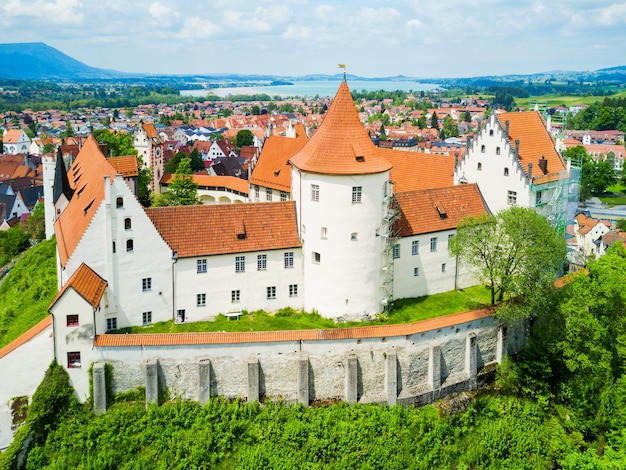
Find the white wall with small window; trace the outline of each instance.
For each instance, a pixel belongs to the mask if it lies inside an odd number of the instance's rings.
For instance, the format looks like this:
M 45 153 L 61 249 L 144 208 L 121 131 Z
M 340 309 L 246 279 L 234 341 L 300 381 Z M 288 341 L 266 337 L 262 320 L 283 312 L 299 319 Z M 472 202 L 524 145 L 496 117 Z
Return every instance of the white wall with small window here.
M 514 149 L 505 135 L 505 131 L 496 120 L 495 115 L 492 114 L 478 135 L 471 143 L 468 149 L 456 166 L 454 178 L 456 185 L 461 178 L 470 183 L 477 183 L 490 210 L 494 213 L 509 208 L 509 191 L 514 191 L 518 195 L 516 205 L 526 207 L 534 204 L 534 200 L 530 201 L 530 191 L 527 177 L 525 173 L 528 169 L 522 169 L 514 153 Z M 536 171 L 540 171 L 537 167 Z
M 307 286 L 299 291 L 298 298 L 304 298 L 304 308 L 308 311 L 317 310 L 325 317 L 362 318 L 364 313 L 375 314 L 381 311 L 381 301 L 383 297 L 381 272 L 383 256 L 384 237 L 379 236 L 384 216 L 384 188 L 389 176 L 388 171 L 367 175 L 329 175 L 309 173 L 294 167 L 292 171 L 292 196 L 298 206 L 299 227 L 306 226 L 306 232 L 301 230 L 304 269 L 302 286 Z
M 439 232 L 423 234 L 400 238 L 396 241 L 402 255 L 394 260 L 394 269 L 393 292 L 394 298 L 407 298 L 424 296 L 476 285 L 478 281 L 474 274 L 467 268 L 461 265 L 457 271 L 456 258 L 449 256 L 448 245 L 456 230 L 447 230 Z
M 172 318 L 172 251 L 154 228 L 154 225 L 122 177 L 118 175 L 113 181 L 105 180 L 105 195 L 92 220 L 66 264 L 59 277 L 59 288 L 68 281 L 71 276 L 83 262 L 108 282 L 109 312 L 115 312 L 118 328 L 142 324 L 142 311 L 153 311 L 153 322 L 164 321 Z M 141 281 L 146 278 L 151 278 L 151 288 L 144 291 Z M 105 331 L 106 327 L 104 323 L 98 327 L 100 332 Z M 94 247 L 109 247 L 105 251 Z M 126 279 L 118 283 L 116 279 Z M 117 249 L 113 252 L 114 242 Z
M 303 277 L 302 254 L 299 246 L 292 249 L 282 249 L 254 252 L 213 255 L 197 257 L 179 258 L 173 267 L 176 285 L 175 302 L 175 309 L 185 309 L 186 321 L 212 320 L 220 313 L 228 313 L 234 311 L 263 309 L 269 311 L 274 311 L 284 307 L 303 308 L 302 294 L 290 295 L 290 285 L 303 285 Z M 198 264 L 199 260 L 206 260 L 206 275 L 198 275 Z M 275 287 L 274 297 L 269 298 L 266 287 Z

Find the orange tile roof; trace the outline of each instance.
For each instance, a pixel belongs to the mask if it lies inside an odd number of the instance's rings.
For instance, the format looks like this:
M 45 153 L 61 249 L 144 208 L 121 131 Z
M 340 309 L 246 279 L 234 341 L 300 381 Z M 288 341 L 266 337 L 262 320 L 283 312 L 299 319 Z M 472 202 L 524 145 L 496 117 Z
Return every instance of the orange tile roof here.
M 441 188 L 399 193 L 395 195 L 396 200 L 400 210 L 400 218 L 396 223 L 396 227 L 401 237 L 453 229 L 457 227 L 460 220 L 469 215 L 478 216 L 489 211 L 477 184 L 466 184 Z
M 93 307 L 96 308 L 100 305 L 100 301 L 108 283 L 84 263 L 82 263 L 72 275 L 69 280 L 65 283 L 52 302 L 49 308 L 50 310 L 67 290 L 71 288 L 75 290 L 79 295 Z
M 270 136 L 265 142 L 257 163 L 250 178 L 250 184 L 291 192 L 291 166 L 289 163 L 289 159 L 304 147 L 307 142 L 304 126 L 296 124 L 296 138 L 280 136 Z
M 232 176 L 217 176 L 202 174 L 193 174 L 192 179 L 199 187 L 199 189 L 209 187 L 224 188 L 243 193 L 247 195 L 249 191 L 249 185 L 247 180 Z M 161 184 L 166 185 L 170 184 L 174 176 L 166 172 L 161 180 Z
M 505 123 L 509 121 L 509 138 L 511 146 L 515 148 L 515 141 L 519 139 L 519 159 L 525 171 L 528 172 L 528 164 L 532 162 L 533 183 L 545 183 L 558 179 L 558 173 L 566 170 L 566 166 L 558 152 L 556 151 L 554 142 L 539 112 L 530 111 L 528 112 L 507 112 L 496 115 L 502 126 L 506 128 Z M 543 156 L 547 161 L 547 172 L 545 173 L 539 168 L 539 161 Z
M 49 314 L 48 316 L 14 340 L 5 346 L 0 349 L 0 359 L 12 352 L 38 335 L 52 324 L 52 318 Z
M 146 212 L 165 241 L 179 257 L 186 257 L 270 250 L 300 247 L 294 201 L 268 203 L 205 205 L 147 208 Z
M 289 160 L 292 164 L 301 170 L 314 173 L 340 175 L 352 175 L 380 173 L 389 170 L 392 166 L 380 155 L 379 148 L 374 145 L 360 121 L 348 86 L 346 82 L 342 82 L 334 99 L 322 123 L 309 141 Z
M 20 129 L 7 129 L 4 134 L 2 138 L 2 142 L 5 144 L 11 144 L 18 143 L 23 131 Z
M 114 169 L 116 173 L 121 175 L 124 177 L 138 177 L 138 164 L 137 157 L 133 155 L 126 156 L 112 157 L 107 159 L 109 163 Z
M 157 133 L 156 128 L 153 123 L 143 123 L 142 127 L 146 133 L 148 138 L 153 139 L 157 137 Z
M 392 164 L 391 175 L 391 179 L 394 184 L 394 193 L 449 186 L 454 185 L 454 172 L 455 156 L 436 154 L 428 154 L 420 152 L 411 152 L 388 149 L 380 149 L 383 157 Z
M 97 142 L 91 134 L 85 142 L 77 157 L 68 171 L 68 177 L 70 185 L 75 191 L 72 198 L 67 206 L 55 223 L 55 230 L 61 265 L 65 266 L 75 249 L 92 219 L 104 196 L 104 176 L 108 175 L 112 182 L 117 174 L 102 153 Z
M 604 220 L 600 220 L 589 217 L 582 213 L 580 213 L 575 216 L 575 219 L 579 226 L 578 231 L 581 235 L 585 235 L 594 228 L 597 224 L 602 224 L 610 228 L 612 223 Z
M 224 344 L 257 343 L 293 341 L 333 341 L 346 339 L 375 338 L 412 335 L 424 332 L 456 326 L 465 323 L 490 317 L 494 313 L 492 309 L 485 308 L 407 324 L 402 324 L 329 329 L 321 330 L 287 330 L 283 331 L 228 333 L 223 332 L 207 333 L 175 333 L 153 334 L 108 334 L 96 336 L 94 346 L 99 347 L 158 346 L 167 346 L 209 344 Z

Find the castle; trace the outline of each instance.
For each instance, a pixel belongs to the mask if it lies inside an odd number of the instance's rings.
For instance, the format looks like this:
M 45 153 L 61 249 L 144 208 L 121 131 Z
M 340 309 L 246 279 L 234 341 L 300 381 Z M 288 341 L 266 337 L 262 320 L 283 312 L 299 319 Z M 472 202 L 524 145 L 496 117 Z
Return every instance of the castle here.
M 334 320 L 367 319 L 383 312 L 394 299 L 427 295 L 477 284 L 475 275 L 448 255 L 447 244 L 461 218 L 501 209 L 510 203 L 528 206 L 560 203 L 556 186 L 539 187 L 555 182 L 566 169 L 538 113 L 493 114 L 460 161 L 454 156 L 399 151 L 375 146 L 360 122 L 346 81 L 341 84 L 321 126 L 310 139 L 295 147 L 285 166 L 284 154 L 275 154 L 276 165 L 289 173 L 288 184 L 282 179 L 283 198 L 273 201 L 143 209 L 126 181 L 108 162 L 93 137 L 89 137 L 67 172 L 61 162 L 45 161 L 47 188 L 52 197 L 46 197 L 47 213 L 54 214 L 54 231 L 57 237 L 59 293 L 50 307 L 55 339 L 55 358 L 67 368 L 81 401 L 89 394 L 88 366 L 99 359 L 96 343 L 99 336 L 122 327 L 170 320 L 188 322 L 213 319 L 217 315 L 260 309 L 275 311 L 285 307 L 315 311 Z M 260 200 L 258 182 L 264 180 L 256 169 L 251 178 L 251 201 Z M 259 168 L 274 159 L 261 153 Z M 272 189 L 271 172 L 264 187 Z

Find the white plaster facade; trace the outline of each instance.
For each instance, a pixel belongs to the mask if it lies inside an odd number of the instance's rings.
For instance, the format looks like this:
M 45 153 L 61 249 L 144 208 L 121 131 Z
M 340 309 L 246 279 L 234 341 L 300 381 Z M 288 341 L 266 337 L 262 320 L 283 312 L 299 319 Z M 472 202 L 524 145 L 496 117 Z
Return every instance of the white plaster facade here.
M 385 230 L 384 221 L 388 202 L 383 193 L 390 175 L 388 171 L 365 175 L 324 175 L 302 171 L 294 167 L 292 171 L 292 193 L 298 212 L 303 251 L 304 277 L 303 281 L 306 286 L 304 308 L 308 311 L 317 310 L 321 315 L 334 318 L 361 318 L 374 315 L 381 311 L 383 298 L 381 269 L 383 265 L 384 240 L 382 236 Z M 355 188 L 359 188 L 358 201 L 353 202 Z

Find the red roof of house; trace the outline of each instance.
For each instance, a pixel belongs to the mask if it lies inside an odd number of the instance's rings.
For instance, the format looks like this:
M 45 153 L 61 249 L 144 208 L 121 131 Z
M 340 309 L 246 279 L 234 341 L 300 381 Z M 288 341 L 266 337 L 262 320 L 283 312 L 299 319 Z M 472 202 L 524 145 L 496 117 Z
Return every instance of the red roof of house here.
M 138 164 L 137 157 L 133 155 L 129 156 L 124 156 L 114 157 L 108 158 L 109 164 L 113 167 L 116 172 L 124 177 L 138 177 Z
M 61 265 L 65 266 L 94 216 L 104 196 L 104 176 L 109 175 L 111 184 L 114 179 L 116 172 L 101 152 L 97 142 L 91 134 L 85 142 L 77 157 L 68 171 L 68 177 L 70 185 L 75 191 L 74 195 L 55 223 L 55 230 Z
M 493 313 L 492 309 L 484 308 L 412 323 L 402 324 L 329 329 L 295 330 L 232 333 L 220 332 L 190 333 L 138 334 L 108 334 L 95 336 L 95 347 L 161 346 L 169 346 L 203 344 L 230 344 L 253 343 L 308 341 L 332 341 L 359 338 L 375 338 L 412 335 L 443 328 L 454 327 L 461 324 L 490 317 Z
M 380 154 L 379 150 L 374 144 L 359 119 L 350 91 L 346 82 L 342 82 L 334 99 L 321 125 L 304 147 L 291 158 L 290 162 L 296 167 L 301 170 L 314 173 L 334 175 L 354 175 L 379 173 L 390 170 L 391 166 Z
M 194 183 L 198 184 L 199 189 L 209 187 L 224 188 L 233 190 L 247 195 L 249 187 L 248 181 L 234 176 L 219 176 L 209 175 L 204 171 L 202 172 L 206 174 L 195 174 L 191 177 Z M 165 173 L 161 181 L 161 185 L 169 185 L 175 175 Z
M 266 140 L 257 164 L 254 169 L 250 178 L 250 184 L 291 192 L 291 166 L 289 163 L 289 159 L 300 150 L 308 142 L 304 128 L 301 124 L 296 124 L 296 138 L 280 136 L 271 136 Z
M 457 227 L 461 219 L 469 215 L 476 216 L 490 212 L 481 194 L 477 184 L 465 184 L 447 187 L 399 193 L 395 195 L 400 211 L 400 219 L 395 223 L 401 237 L 453 229 Z
M 530 111 L 528 112 L 507 112 L 496 115 L 502 126 L 506 129 L 506 122 L 509 121 L 509 138 L 511 146 L 515 149 L 515 142 L 519 140 L 519 152 L 518 157 L 525 171 L 528 171 L 528 163 L 532 164 L 533 183 L 544 183 L 558 179 L 558 173 L 566 170 L 566 165 L 557 151 L 552 137 L 547 130 L 544 122 L 539 112 Z M 547 159 L 547 170 L 545 174 L 540 168 L 539 163 L 542 158 Z
M 52 309 L 55 304 L 63 295 L 68 289 L 72 288 L 87 302 L 93 307 L 96 308 L 100 305 L 100 301 L 108 283 L 83 262 L 79 267 L 61 289 L 52 302 L 49 309 Z
M 17 338 L 5 346 L 0 349 L 0 358 L 2 358 L 18 348 L 38 335 L 42 332 L 52 324 L 52 317 L 48 315 L 42 320 Z
M 300 247 L 294 201 L 268 203 L 204 205 L 146 208 L 146 212 L 165 241 L 179 257 L 214 255 Z

